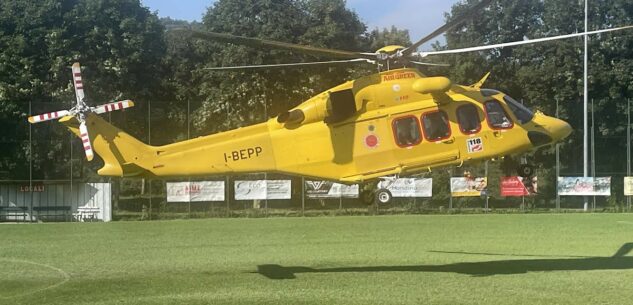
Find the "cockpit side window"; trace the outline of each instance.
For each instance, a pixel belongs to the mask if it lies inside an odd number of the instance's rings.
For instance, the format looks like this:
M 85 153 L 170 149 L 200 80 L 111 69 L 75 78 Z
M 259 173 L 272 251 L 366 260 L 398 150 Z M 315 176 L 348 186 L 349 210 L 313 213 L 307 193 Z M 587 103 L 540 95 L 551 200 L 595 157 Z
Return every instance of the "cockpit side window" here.
M 405 117 L 394 119 L 392 125 L 395 139 L 398 146 L 403 147 L 408 147 L 413 146 L 419 144 L 422 140 L 420 129 L 420 125 L 418 119 L 414 116 L 409 116 Z
M 513 123 L 511 119 L 506 112 L 501 104 L 497 101 L 493 100 L 494 101 L 489 101 L 485 102 L 484 107 L 485 105 L 486 114 L 489 126 L 494 129 L 509 129 L 513 127 Z
M 517 119 L 521 124 L 524 124 L 532 120 L 534 116 L 534 113 L 529 109 L 520 103 L 509 96 L 505 94 L 504 99 L 507 104 L 512 112 L 513 112 Z
M 468 104 L 458 107 L 457 112 L 457 117 L 460 129 L 462 133 L 467 134 L 473 134 L 479 132 L 481 128 L 480 118 L 479 117 L 477 107 L 471 104 Z
M 449 122 L 447 114 L 443 111 L 437 111 L 425 113 L 422 117 L 424 132 L 425 137 L 430 141 L 436 141 L 444 139 L 450 137 L 451 133 Z

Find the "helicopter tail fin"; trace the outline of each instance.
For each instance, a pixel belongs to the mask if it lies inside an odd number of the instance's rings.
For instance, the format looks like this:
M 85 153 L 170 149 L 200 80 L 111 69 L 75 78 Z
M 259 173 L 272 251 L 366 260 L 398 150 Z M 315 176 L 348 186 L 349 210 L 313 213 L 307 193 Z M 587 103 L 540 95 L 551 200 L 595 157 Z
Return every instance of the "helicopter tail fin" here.
M 90 113 L 86 118 L 86 123 L 87 127 L 90 131 L 90 138 L 94 151 L 104 160 L 104 166 L 98 171 L 98 175 L 107 176 L 125 177 L 136 176 L 146 177 L 150 175 L 150 171 L 148 171 L 145 164 L 151 164 L 156 155 L 153 147 L 142 142 L 105 121 L 97 115 Z M 59 121 L 66 126 L 72 132 L 80 137 L 80 123 L 74 116 L 66 116 Z

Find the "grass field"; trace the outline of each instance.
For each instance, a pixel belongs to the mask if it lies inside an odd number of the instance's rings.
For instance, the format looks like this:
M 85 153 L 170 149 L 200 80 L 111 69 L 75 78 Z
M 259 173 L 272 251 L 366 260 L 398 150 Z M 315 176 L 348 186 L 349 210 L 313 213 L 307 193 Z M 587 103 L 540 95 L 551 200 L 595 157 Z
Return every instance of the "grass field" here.
M 330 304 L 632 304 L 633 297 L 633 214 L 560 214 L 556 215 L 461 215 L 237 219 L 215 219 L 188 221 L 0 225 L 0 304 Z

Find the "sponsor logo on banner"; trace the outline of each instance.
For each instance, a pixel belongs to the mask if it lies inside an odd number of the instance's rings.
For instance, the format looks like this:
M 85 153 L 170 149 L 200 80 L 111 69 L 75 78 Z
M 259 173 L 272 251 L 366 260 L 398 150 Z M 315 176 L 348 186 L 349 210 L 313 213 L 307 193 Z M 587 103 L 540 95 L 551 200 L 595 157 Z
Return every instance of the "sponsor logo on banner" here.
M 311 187 L 311 190 L 314 191 L 320 191 L 323 186 L 324 185 L 328 182 L 324 181 L 306 181 L 306 184 Z M 328 184 L 331 185 L 331 184 L 332 183 Z
M 483 150 L 483 142 L 481 138 L 479 137 L 475 138 L 471 138 L 467 140 L 467 145 L 468 153 L 473 153 L 482 152 Z
M 452 177 L 450 181 L 451 191 L 451 195 L 454 197 L 477 197 L 482 196 L 482 191 L 486 190 L 487 184 L 487 178 L 483 177 L 476 178 L 468 177 Z
M 167 192 L 167 202 L 195 202 L 218 201 L 224 201 L 225 195 L 224 181 L 199 181 L 195 182 L 184 182 L 168 183 L 166 184 Z
M 529 181 L 525 181 L 524 182 L 525 178 L 517 176 L 513 176 L 509 177 L 502 177 L 500 183 L 500 195 L 506 197 L 519 197 L 531 195 L 535 194 L 537 191 L 537 177 L 531 177 Z
M 309 198 L 320 198 L 324 199 L 329 198 L 358 198 L 359 191 L 359 187 L 357 184 L 353 185 L 347 185 L 325 181 L 306 181 L 306 196 Z
M 627 196 L 633 196 L 633 177 L 624 177 L 624 195 Z
M 611 196 L 610 187 L 611 177 L 558 177 L 558 194 L 562 196 Z
M 399 178 L 392 183 L 381 181 L 381 185 L 387 185 L 387 189 L 391 192 L 393 197 L 409 198 L 416 197 L 432 197 L 432 178 Z
M 291 180 L 246 180 L 244 181 L 234 181 L 235 193 L 235 200 L 255 200 L 278 199 L 291 199 Z

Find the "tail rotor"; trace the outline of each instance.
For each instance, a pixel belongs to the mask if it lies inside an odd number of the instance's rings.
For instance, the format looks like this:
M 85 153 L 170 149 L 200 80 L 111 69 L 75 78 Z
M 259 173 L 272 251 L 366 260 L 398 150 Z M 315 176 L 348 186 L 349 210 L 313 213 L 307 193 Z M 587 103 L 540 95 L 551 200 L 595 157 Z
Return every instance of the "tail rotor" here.
M 38 123 L 62 118 L 68 116 L 74 116 L 80 123 L 80 135 L 87 160 L 90 161 L 94 158 L 94 153 L 92 147 L 91 140 L 86 122 L 86 117 L 91 113 L 101 114 L 103 113 L 126 109 L 134 106 L 134 103 L 130 100 L 125 100 L 101 105 L 94 107 L 89 107 L 86 103 L 80 64 L 75 62 L 72 66 L 73 83 L 76 97 L 76 106 L 68 110 L 64 110 L 36 115 L 28 118 L 29 123 Z

